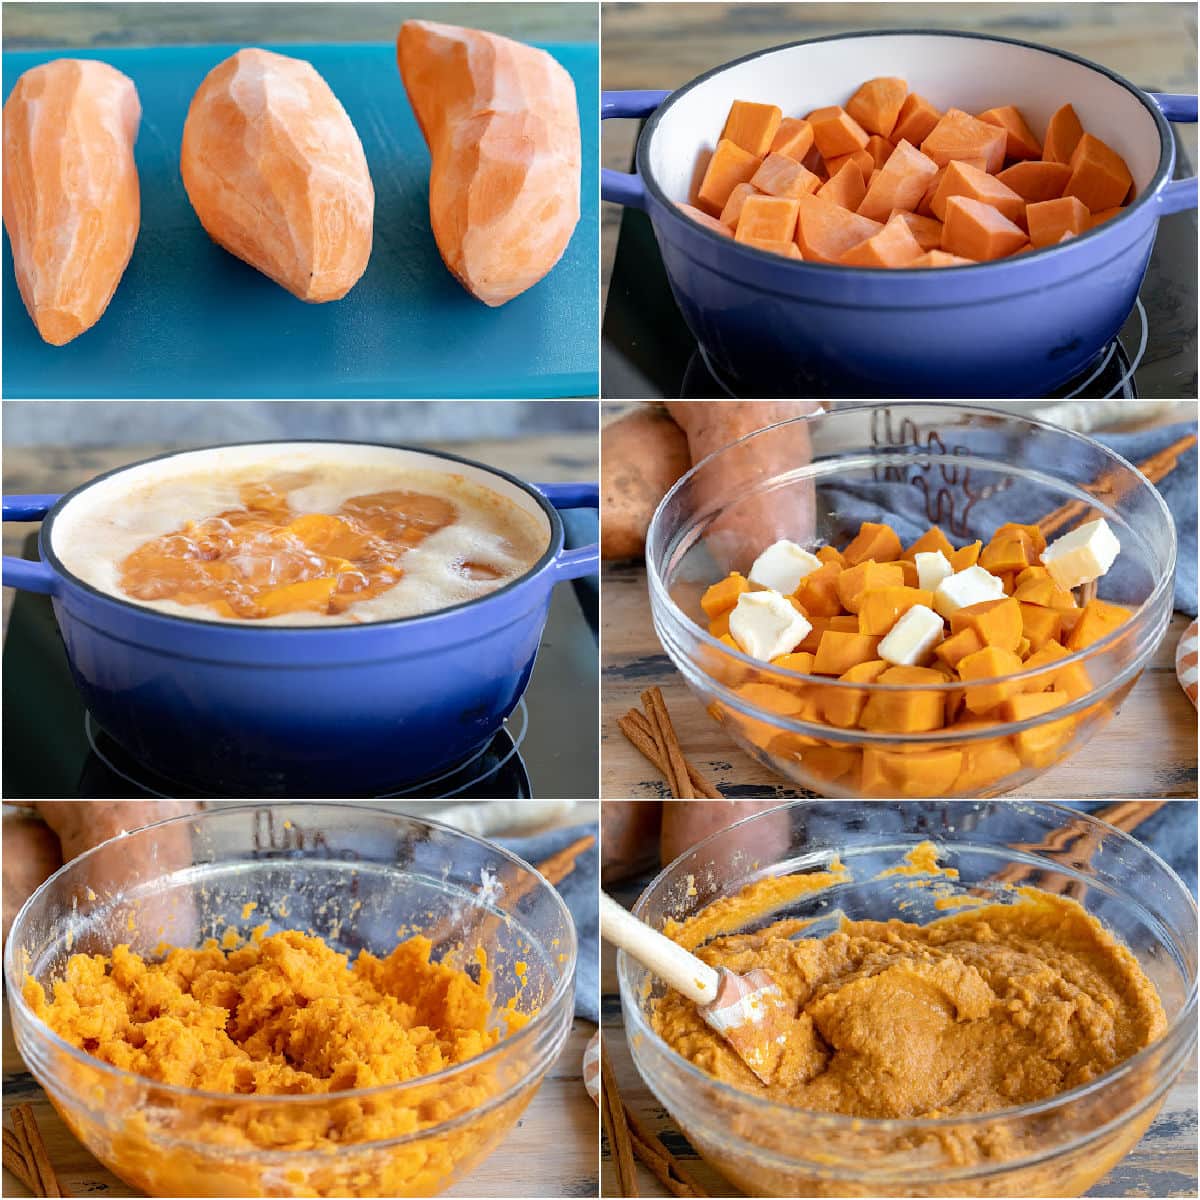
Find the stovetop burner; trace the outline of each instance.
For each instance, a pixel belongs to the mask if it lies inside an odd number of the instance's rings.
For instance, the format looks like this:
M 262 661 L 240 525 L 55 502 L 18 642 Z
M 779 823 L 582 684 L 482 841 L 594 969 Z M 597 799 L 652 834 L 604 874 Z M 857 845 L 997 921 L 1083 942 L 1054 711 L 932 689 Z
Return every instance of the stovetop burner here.
M 528 771 L 519 751 L 530 723 L 524 698 L 486 748 L 471 761 L 397 791 L 372 798 L 450 799 L 530 798 L 532 794 Z M 170 779 L 142 763 L 117 743 L 87 712 L 84 718 L 84 731 L 90 749 L 80 773 L 78 796 L 89 799 L 163 798 L 182 799 L 218 799 L 217 794 L 194 789 L 185 782 Z
M 736 388 L 713 368 L 689 331 L 675 304 L 648 217 L 638 210 L 626 209 L 622 214 L 603 324 L 602 373 L 605 399 L 713 399 L 738 398 Z M 1160 222 L 1150 266 L 1134 309 L 1121 331 L 1084 370 L 1048 398 L 1176 398 L 1196 393 L 1196 216 L 1180 213 Z M 1178 174 L 1191 174 L 1188 157 L 1177 142 Z

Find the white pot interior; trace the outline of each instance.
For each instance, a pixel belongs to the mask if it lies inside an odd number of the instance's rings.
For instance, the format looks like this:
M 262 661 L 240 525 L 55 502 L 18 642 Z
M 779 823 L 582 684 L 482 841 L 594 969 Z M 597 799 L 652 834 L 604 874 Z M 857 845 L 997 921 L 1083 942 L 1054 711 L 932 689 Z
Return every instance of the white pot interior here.
M 801 116 L 817 107 L 845 104 L 861 83 L 878 76 L 898 76 L 941 111 L 954 106 L 975 114 L 997 106 L 1016 104 L 1040 141 L 1052 114 L 1065 103 L 1072 103 L 1085 130 L 1106 142 L 1125 158 L 1140 195 L 1158 169 L 1162 149 L 1155 120 L 1137 96 L 1098 71 L 1045 50 L 979 38 L 897 34 L 847 38 L 782 48 L 721 70 L 671 103 L 655 128 L 649 151 L 650 173 L 671 200 L 689 202 L 719 136 L 732 101 L 740 99 L 779 105 L 785 116 Z

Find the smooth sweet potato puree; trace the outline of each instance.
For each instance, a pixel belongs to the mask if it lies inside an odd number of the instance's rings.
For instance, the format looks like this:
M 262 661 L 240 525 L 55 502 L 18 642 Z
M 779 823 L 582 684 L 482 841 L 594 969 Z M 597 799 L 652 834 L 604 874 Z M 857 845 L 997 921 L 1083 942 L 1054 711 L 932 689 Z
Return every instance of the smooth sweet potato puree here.
M 146 961 L 123 945 L 106 955 L 74 955 L 50 995 L 27 975 L 23 993 L 32 1010 L 66 1041 L 107 1063 L 152 1080 L 227 1096 L 181 1098 L 170 1111 L 163 1100 L 135 1100 L 115 1138 L 71 1105 L 59 1105 L 64 1117 L 90 1149 L 101 1139 L 120 1175 L 155 1195 L 429 1195 L 487 1152 L 527 1102 L 532 1089 L 489 1109 L 506 1085 L 503 1073 L 486 1064 L 406 1093 L 387 1092 L 308 1106 L 234 1106 L 233 1096 L 307 1096 L 414 1081 L 474 1059 L 528 1020 L 510 1006 L 496 1011 L 489 1000 L 491 975 L 481 948 L 470 972 L 430 960 L 430 939 L 411 936 L 382 959 L 363 951 L 351 962 L 318 937 L 290 930 L 265 937 L 265 925 L 245 944 L 208 942 L 200 949 L 170 948 L 161 959 Z M 356 1144 L 387 1142 L 457 1116 L 464 1122 L 447 1133 L 358 1153 Z M 112 1086 L 77 1067 L 79 1091 Z M 278 1151 L 295 1153 L 281 1169 Z
M 1168 1024 L 1159 996 L 1131 953 L 1074 900 L 1024 887 L 1016 903 L 983 905 L 921 925 L 900 921 L 843 920 L 839 929 L 823 938 L 800 937 L 805 923 L 787 919 L 752 933 L 722 935 L 699 947 L 693 929 L 705 930 L 705 913 L 669 930 L 677 942 L 695 949 L 703 961 L 741 973 L 765 968 L 795 1005 L 794 1025 L 773 1083 L 764 1086 L 680 994 L 669 991 L 654 1007 L 653 1028 L 681 1054 L 712 1075 L 749 1092 L 798 1108 L 875 1118 L 914 1118 L 988 1112 L 1044 1099 L 1093 1080 L 1161 1036 Z M 735 919 L 739 906 L 754 912 L 763 888 L 779 890 L 779 880 L 749 886 L 733 900 L 720 901 L 722 921 Z

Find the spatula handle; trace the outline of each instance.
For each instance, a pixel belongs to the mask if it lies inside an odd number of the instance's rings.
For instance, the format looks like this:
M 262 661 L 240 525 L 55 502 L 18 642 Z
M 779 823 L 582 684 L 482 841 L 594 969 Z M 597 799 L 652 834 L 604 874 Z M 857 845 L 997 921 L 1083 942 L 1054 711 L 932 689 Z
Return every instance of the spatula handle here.
M 718 973 L 684 948 L 642 922 L 606 894 L 600 892 L 600 934 L 608 942 L 627 952 L 655 975 L 698 1004 L 704 1005 L 712 1002 L 717 994 L 719 979 Z

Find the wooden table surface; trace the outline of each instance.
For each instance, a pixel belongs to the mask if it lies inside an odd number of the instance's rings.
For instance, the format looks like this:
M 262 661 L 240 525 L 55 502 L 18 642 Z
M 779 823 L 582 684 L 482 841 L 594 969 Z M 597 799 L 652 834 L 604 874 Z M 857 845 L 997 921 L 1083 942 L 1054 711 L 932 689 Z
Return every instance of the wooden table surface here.
M 510 1135 L 474 1172 L 445 1194 L 454 1197 L 595 1196 L 597 1187 L 599 1125 L 597 1108 L 586 1092 L 582 1072 L 583 1051 L 597 1028 L 591 1021 L 576 1018 L 562 1052 Z M 52 1164 L 72 1195 L 124 1197 L 141 1195 L 106 1169 L 71 1134 L 23 1063 L 13 1037 L 9 1007 L 3 1004 L 3 1108 L 7 1125 L 10 1108 L 19 1103 L 32 1103 Z M 544 826 L 549 829 L 595 819 L 594 805 L 582 801 Z M 4 1197 L 26 1197 L 32 1195 L 16 1177 L 4 1170 Z M 540 1164 L 535 1176 L 528 1167 L 531 1161 Z
M 1196 1195 L 1197 1157 L 1197 1067 L 1195 1055 L 1169 1091 L 1163 1107 L 1151 1127 L 1126 1158 L 1088 1192 L 1088 1196 L 1172 1197 Z M 630 1055 L 622 1023 L 615 965 L 616 952 L 606 945 L 602 949 L 601 991 L 602 1035 L 609 1050 L 621 1095 L 694 1175 L 710 1196 L 740 1195 L 694 1151 L 638 1074 Z M 601 1196 L 620 1196 L 617 1174 L 606 1141 L 602 1139 Z M 636 1163 L 640 1194 L 645 1197 L 664 1197 L 670 1195 L 640 1162 Z M 617 897 L 631 903 L 637 893 L 622 893 Z
M 1011 3 L 963 4 L 959 3 L 753 4 L 705 3 L 638 4 L 617 2 L 602 4 L 602 82 L 605 90 L 676 88 L 709 69 L 765 46 L 850 31 L 896 28 L 958 29 L 1018 38 L 1070 51 L 1103 65 L 1150 91 L 1194 93 L 1196 80 L 1196 9 L 1191 3 Z M 622 171 L 629 170 L 638 125 L 633 121 L 606 121 L 602 130 L 602 165 Z M 602 280 L 607 292 L 622 209 L 613 203 L 602 206 Z M 1176 126 L 1191 163 L 1196 162 L 1196 126 Z

